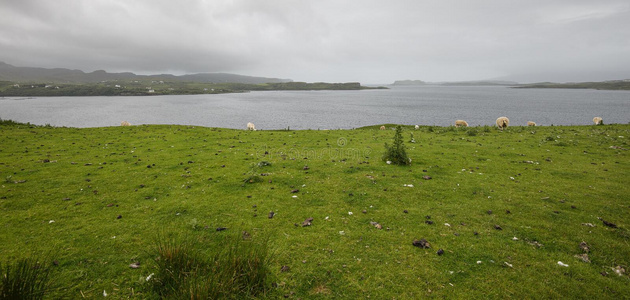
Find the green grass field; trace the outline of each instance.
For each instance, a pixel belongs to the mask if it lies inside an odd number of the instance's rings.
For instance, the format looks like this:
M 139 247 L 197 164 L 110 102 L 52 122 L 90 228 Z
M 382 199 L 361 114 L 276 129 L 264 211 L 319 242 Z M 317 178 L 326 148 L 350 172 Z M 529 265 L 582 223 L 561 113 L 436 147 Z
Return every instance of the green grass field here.
M 353 130 L 309 131 L 250 131 L 202 127 L 157 125 L 77 129 L 29 126 L 5 121 L 0 123 L 0 263 L 8 264 L 29 257 L 41 258 L 41 265 L 50 270 L 51 285 L 45 298 L 99 298 L 105 290 L 109 298 L 157 298 L 146 278 L 157 270 L 155 246 L 168 236 L 195 240 L 200 252 L 220 251 L 228 240 L 239 240 L 245 231 L 249 242 L 266 241 L 270 257 L 267 287 L 258 297 L 375 299 L 452 298 L 627 298 L 630 293 L 630 180 L 630 125 L 523 127 L 509 127 L 504 133 L 492 127 L 455 128 L 451 127 L 405 127 L 404 135 L 411 166 L 391 166 L 381 160 L 385 142 L 391 143 L 394 131 L 370 127 Z M 415 239 L 425 239 L 432 245 L 426 249 L 411 245 Z M 575 256 L 587 253 L 590 263 Z M 307 218 L 313 218 L 310 226 L 301 226 Z M 586 241 L 588 253 L 579 246 Z

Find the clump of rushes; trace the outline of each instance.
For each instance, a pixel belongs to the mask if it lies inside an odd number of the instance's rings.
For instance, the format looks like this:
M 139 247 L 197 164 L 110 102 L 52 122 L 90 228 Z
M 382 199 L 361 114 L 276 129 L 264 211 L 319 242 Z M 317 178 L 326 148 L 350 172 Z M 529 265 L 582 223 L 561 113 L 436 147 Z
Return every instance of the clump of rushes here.
M 153 293 L 161 298 L 186 299 L 250 298 L 264 295 L 270 288 L 270 264 L 267 241 L 259 242 L 252 239 L 244 240 L 240 237 L 232 236 L 227 236 L 219 243 L 222 247 L 212 247 L 208 250 L 207 245 L 203 245 L 198 241 L 190 238 L 176 239 L 166 239 L 160 238 L 156 244 L 155 251 L 157 255 L 155 262 L 157 269 L 154 276 L 150 280 Z
M 385 152 L 382 158 L 384 162 L 385 161 L 391 162 L 391 164 L 402 165 L 407 165 L 411 164 L 411 160 L 407 155 L 402 135 L 402 126 L 398 125 L 396 128 L 394 136 L 392 145 L 385 143 Z
M 14 263 L 7 263 L 3 266 L 0 262 L 0 299 L 43 299 L 49 287 L 49 280 L 50 268 L 39 263 L 36 259 L 28 258 L 23 258 Z

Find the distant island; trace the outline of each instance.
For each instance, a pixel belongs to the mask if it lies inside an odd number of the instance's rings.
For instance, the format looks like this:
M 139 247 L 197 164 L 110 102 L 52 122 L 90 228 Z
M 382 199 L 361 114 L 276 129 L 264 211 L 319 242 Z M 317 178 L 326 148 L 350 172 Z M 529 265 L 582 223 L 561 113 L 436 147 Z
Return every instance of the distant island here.
M 608 90 L 630 90 L 630 79 L 626 79 L 624 80 L 616 80 L 597 82 L 588 82 L 566 83 L 555 83 L 549 82 L 528 84 L 524 84 L 514 87 L 517 88 L 552 88 L 575 89 L 585 89 Z
M 0 61 L 0 97 L 21 96 L 125 96 L 207 94 L 232 93 L 254 91 L 289 90 L 347 90 L 382 89 L 386 87 L 366 87 L 357 82 L 341 83 L 329 83 L 319 82 L 315 83 L 297 82 L 287 79 L 247 76 L 224 73 L 205 73 L 184 75 L 178 76 L 169 74 L 149 75 L 138 75 L 129 72 L 119 73 L 110 73 L 101 70 L 88 73 L 82 71 L 59 68 L 53 69 L 25 67 L 16 67 Z

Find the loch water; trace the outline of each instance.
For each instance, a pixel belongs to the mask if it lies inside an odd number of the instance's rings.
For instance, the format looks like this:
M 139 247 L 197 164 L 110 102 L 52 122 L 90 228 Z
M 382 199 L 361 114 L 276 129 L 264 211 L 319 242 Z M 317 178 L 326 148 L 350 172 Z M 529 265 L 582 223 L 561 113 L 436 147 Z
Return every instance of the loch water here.
M 508 116 L 511 126 L 525 125 L 527 121 L 533 121 L 540 125 L 590 125 L 594 116 L 602 117 L 605 123 L 630 123 L 630 91 L 612 91 L 581 89 L 521 89 L 499 86 L 406 86 L 387 89 L 346 91 L 271 91 L 224 94 L 155 96 L 73 97 L 0 97 L 0 118 L 40 125 L 50 124 L 54 126 L 85 127 L 119 126 L 124 119 L 134 125 L 143 124 L 174 124 L 244 129 L 249 121 L 259 129 L 348 129 L 384 123 L 450 126 L 458 119 L 466 120 L 472 126 L 493 125 L 497 117 Z

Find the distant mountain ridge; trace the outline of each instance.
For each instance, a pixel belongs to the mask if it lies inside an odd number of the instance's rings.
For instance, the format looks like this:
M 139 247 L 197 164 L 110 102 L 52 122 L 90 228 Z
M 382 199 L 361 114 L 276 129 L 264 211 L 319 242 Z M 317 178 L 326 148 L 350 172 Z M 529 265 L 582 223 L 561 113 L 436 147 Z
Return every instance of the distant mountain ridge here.
M 182 75 L 180 76 L 169 74 L 143 75 L 137 75 L 131 72 L 113 73 L 109 73 L 103 70 L 99 70 L 88 73 L 78 70 L 74 70 L 63 68 L 55 68 L 51 69 L 34 67 L 17 67 L 0 61 L 0 81 L 25 82 L 86 83 L 95 83 L 104 81 L 123 80 L 161 80 L 191 82 L 214 83 L 238 83 L 253 84 L 272 83 L 293 82 L 289 79 L 285 79 L 261 77 L 249 76 L 225 73 L 203 73 Z

